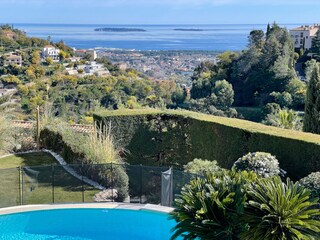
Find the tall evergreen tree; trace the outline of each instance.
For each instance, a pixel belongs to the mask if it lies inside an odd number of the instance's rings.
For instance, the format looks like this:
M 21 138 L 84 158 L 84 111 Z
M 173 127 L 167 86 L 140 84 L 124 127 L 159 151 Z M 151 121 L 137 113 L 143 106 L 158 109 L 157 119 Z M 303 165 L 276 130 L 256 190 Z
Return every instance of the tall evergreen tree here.
M 312 45 L 311 52 L 316 53 L 314 54 L 318 55 L 319 58 L 320 56 L 320 31 L 319 29 L 316 36 L 313 40 L 312 38 Z
M 267 26 L 266 37 L 268 38 L 269 37 L 271 28 L 269 22 Z
M 305 132 L 310 132 L 320 134 L 320 79 L 319 64 L 314 64 L 309 84 L 308 85 L 306 101 L 305 110 L 304 126 L 303 128 Z

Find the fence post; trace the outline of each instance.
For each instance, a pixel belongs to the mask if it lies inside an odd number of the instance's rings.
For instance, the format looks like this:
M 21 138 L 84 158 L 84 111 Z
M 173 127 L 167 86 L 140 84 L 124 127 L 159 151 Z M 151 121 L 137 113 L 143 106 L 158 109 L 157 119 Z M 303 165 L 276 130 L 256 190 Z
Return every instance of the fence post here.
M 141 163 L 140 165 L 140 200 L 139 201 L 141 205 L 142 203 L 142 167 L 143 167 Z
M 23 199 L 24 195 L 23 197 L 24 185 L 24 180 L 23 167 L 20 166 L 21 172 L 21 205 L 25 204 L 24 203 L 24 197 Z
M 52 165 L 52 202 L 54 205 L 54 165 Z
M 113 165 L 111 161 L 111 184 L 112 198 L 112 202 L 114 202 L 114 188 L 113 173 Z
M 172 207 L 174 199 L 174 168 L 175 167 L 171 166 L 171 176 L 170 191 L 170 207 Z
M 82 201 L 84 204 L 84 179 L 83 172 L 81 176 L 82 180 Z
M 37 112 L 36 117 L 37 119 L 36 124 L 37 122 L 36 128 L 37 126 L 36 133 L 36 141 L 37 151 L 41 150 L 40 149 L 40 108 L 41 107 L 37 106 Z
M 22 205 L 22 200 L 21 185 L 21 166 L 19 166 L 18 169 L 19 179 L 18 184 L 19 182 L 19 197 L 20 205 Z

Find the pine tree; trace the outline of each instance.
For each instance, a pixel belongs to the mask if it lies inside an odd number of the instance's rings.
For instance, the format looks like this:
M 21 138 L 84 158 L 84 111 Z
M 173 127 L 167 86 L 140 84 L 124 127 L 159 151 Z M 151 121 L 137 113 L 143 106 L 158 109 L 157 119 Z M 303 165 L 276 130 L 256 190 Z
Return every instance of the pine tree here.
M 309 84 L 308 85 L 306 101 L 305 110 L 304 126 L 303 128 L 305 132 L 310 132 L 320 134 L 320 78 L 319 65 L 315 64 L 313 68 Z

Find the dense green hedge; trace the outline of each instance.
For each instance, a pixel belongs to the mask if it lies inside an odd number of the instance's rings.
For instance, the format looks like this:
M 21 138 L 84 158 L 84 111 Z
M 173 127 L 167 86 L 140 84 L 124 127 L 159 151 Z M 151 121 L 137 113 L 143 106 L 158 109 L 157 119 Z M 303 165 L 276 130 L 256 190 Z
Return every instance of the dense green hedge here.
M 120 110 L 118 111 L 107 111 L 94 114 L 95 121 L 99 123 L 111 122 L 113 134 L 117 140 L 127 151 L 126 161 L 131 164 L 158 165 L 158 166 L 165 165 L 182 166 L 195 158 L 199 158 L 213 160 L 217 160 L 220 166 L 230 168 L 238 158 L 250 152 L 258 151 L 265 152 L 269 152 L 277 157 L 280 163 L 280 167 L 288 172 L 289 176 L 295 179 L 298 179 L 307 175 L 312 172 L 320 171 L 320 135 L 311 134 L 271 127 L 243 120 L 217 117 L 186 111 L 135 110 Z

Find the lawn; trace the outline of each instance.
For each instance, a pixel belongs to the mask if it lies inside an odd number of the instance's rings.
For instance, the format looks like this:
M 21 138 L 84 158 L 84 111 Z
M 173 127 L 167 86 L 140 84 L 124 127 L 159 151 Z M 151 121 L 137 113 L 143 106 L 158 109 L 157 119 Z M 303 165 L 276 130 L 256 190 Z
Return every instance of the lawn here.
M 39 204 L 52 203 L 54 198 L 54 203 L 89 202 L 93 202 L 92 197 L 99 191 L 77 179 L 64 170 L 62 166 L 58 165 L 55 159 L 49 153 L 27 153 L 29 154 L 14 155 L 0 159 L 0 207 L 4 207 L 18 205 L 22 202 L 25 204 Z M 21 175 L 19 169 L 20 165 L 23 170 Z M 85 190 L 83 195 L 82 190 Z
M 53 156 L 51 154 L 42 152 L 41 153 L 37 153 L 19 154 L 9 156 L 4 158 L 0 158 L 0 169 L 17 168 L 15 167 L 24 166 L 31 166 L 48 165 L 57 164 L 57 162 Z

